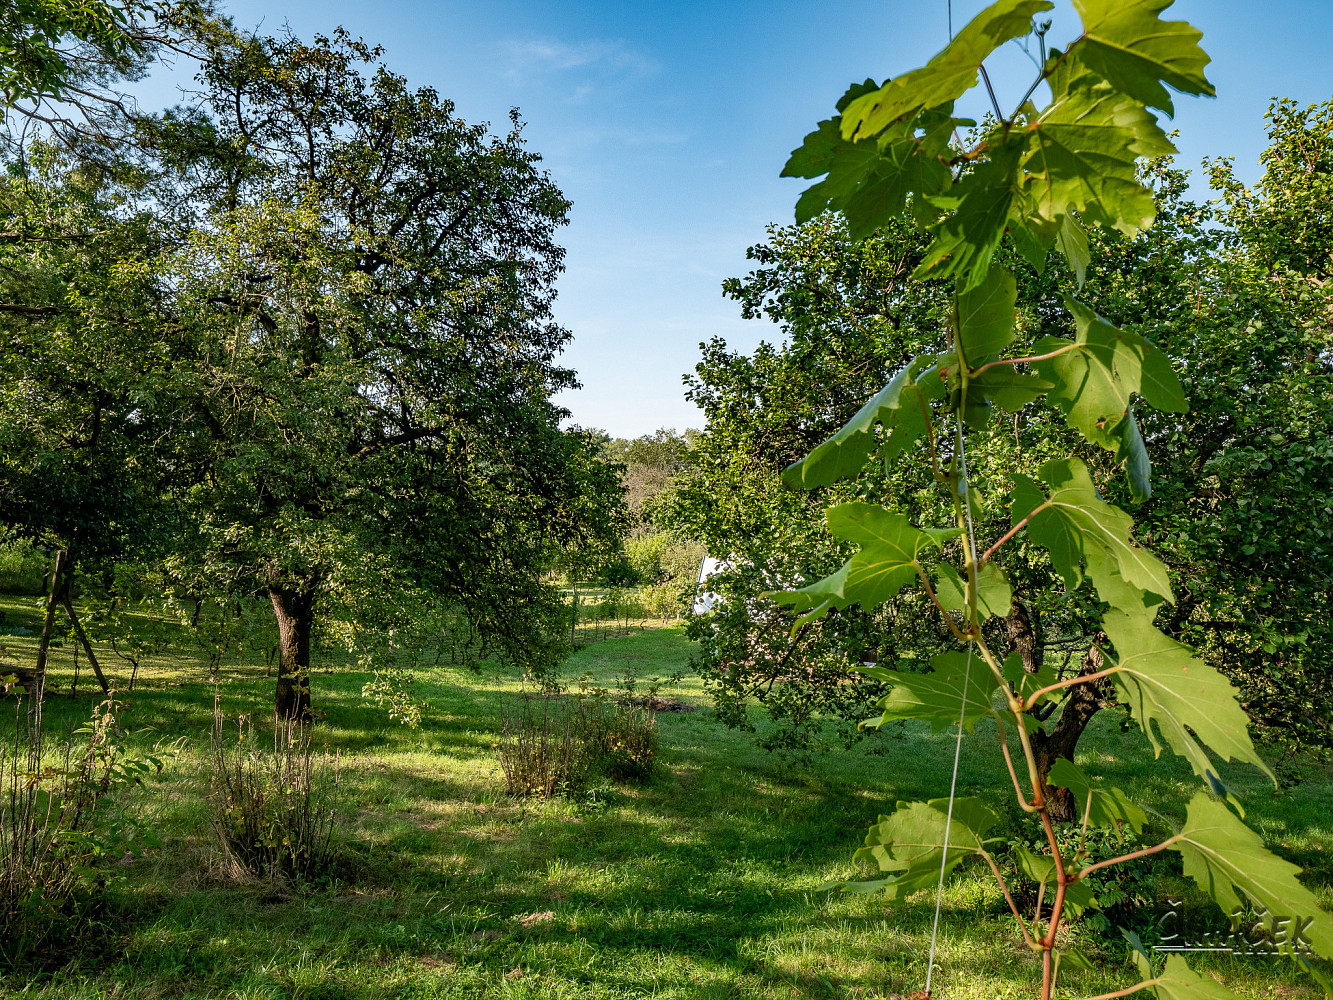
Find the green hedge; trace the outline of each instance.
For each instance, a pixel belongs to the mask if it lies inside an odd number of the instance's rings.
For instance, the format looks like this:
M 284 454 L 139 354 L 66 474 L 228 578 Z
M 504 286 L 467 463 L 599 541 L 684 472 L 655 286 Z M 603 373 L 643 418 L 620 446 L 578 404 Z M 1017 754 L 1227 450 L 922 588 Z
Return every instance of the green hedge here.
M 41 551 L 24 542 L 2 542 L 0 546 L 0 593 L 17 594 L 43 594 L 45 590 L 48 559 Z

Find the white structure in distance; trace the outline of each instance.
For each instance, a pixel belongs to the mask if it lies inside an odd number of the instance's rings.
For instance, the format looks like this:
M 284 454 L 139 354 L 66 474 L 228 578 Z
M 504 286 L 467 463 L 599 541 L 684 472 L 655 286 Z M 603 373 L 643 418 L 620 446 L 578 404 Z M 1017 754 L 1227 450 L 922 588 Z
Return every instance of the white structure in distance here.
M 693 614 L 697 615 L 706 613 L 711 610 L 720 599 L 714 592 L 703 589 L 705 582 L 713 575 L 728 568 L 730 564 L 706 554 L 700 568 L 696 589 L 696 594 L 693 605 Z

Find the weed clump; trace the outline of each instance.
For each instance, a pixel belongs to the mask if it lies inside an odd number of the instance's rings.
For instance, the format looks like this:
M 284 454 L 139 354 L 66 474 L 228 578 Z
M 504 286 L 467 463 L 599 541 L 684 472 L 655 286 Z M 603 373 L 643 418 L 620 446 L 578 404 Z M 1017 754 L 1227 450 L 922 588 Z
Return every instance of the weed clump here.
M 219 710 L 215 708 L 209 771 L 210 820 L 232 874 L 310 881 L 328 873 L 336 862 L 335 831 L 340 772 L 338 756 L 315 752 L 310 723 L 276 718 L 271 747 L 261 747 L 253 727 L 243 715 L 238 719 L 234 736 Z
M 75 937 L 111 879 L 101 859 L 139 853 L 140 844 L 155 842 L 131 811 L 115 801 L 118 793 L 138 783 L 142 775 L 162 765 L 158 757 L 137 758 L 127 755 L 116 720 L 119 704 L 109 698 L 96 707 L 87 723 L 73 731 L 61 747 L 48 747 L 43 729 L 40 688 L 30 695 L 12 674 L 7 679 L 22 696 L 16 699 L 14 737 L 0 748 L 0 957 L 13 964 Z
M 595 776 L 618 781 L 646 782 L 654 775 L 658 741 L 655 713 L 651 705 L 633 705 L 626 699 L 613 701 L 601 690 L 590 693 L 584 689 L 572 698 L 553 693 L 522 695 L 514 707 L 506 709 L 496 750 L 509 794 L 541 797 L 582 795 Z

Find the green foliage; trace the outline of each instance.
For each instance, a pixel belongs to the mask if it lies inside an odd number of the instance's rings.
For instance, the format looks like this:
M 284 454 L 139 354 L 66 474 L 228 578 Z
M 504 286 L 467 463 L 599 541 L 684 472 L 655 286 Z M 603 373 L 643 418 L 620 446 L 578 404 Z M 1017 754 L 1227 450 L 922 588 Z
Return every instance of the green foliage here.
M 408 690 L 414 679 L 412 674 L 392 668 L 376 672 L 372 680 L 363 685 L 361 697 L 370 699 L 377 705 L 385 709 L 390 720 L 412 728 L 419 728 L 424 705 L 414 698 Z
M 31 595 L 44 593 L 46 587 L 45 577 L 49 569 L 49 559 L 32 545 L 21 542 L 0 542 L 0 592 Z
M 1130 801 L 1124 792 L 1117 788 L 1102 788 L 1094 786 L 1083 772 L 1071 762 L 1063 759 L 1057 761 L 1050 771 L 1050 780 L 1052 784 L 1068 789 L 1082 806 L 1083 813 L 1089 825 L 1120 833 L 1122 825 L 1127 825 L 1137 834 L 1142 832 L 1147 816 L 1143 809 Z
M 1182 855 L 1185 874 L 1228 912 L 1241 904 L 1242 898 L 1304 924 L 1303 933 L 1318 955 L 1326 956 L 1333 951 L 1333 920 L 1320 907 L 1316 898 L 1295 879 L 1300 869 L 1266 851 L 1259 836 L 1251 830 L 1222 802 L 1200 790 L 1189 804 L 1185 825 L 1165 843 Z M 1292 954 L 1296 939 L 1290 935 L 1278 943 Z
M 1275 280 L 1260 225 L 1239 238 L 1246 213 L 1279 212 L 1260 190 L 1233 193 L 1238 210 L 1224 220 L 1183 199 L 1185 175 L 1157 162 L 1143 172 L 1158 201 L 1156 226 L 1132 241 L 1089 234 L 1095 252 L 1081 293 L 1109 323 L 1134 332 L 1172 358 L 1189 410 L 1166 415 L 1135 405 L 1135 424 L 1152 449 L 1152 497 L 1135 511 L 1140 530 L 1175 579 L 1175 603 L 1157 607 L 1157 628 L 1190 646 L 1240 690 L 1245 710 L 1266 741 L 1306 749 L 1333 745 L 1326 721 L 1333 710 L 1327 647 L 1313 640 L 1330 611 L 1333 583 L 1325 565 L 1333 524 L 1333 465 L 1326 458 L 1333 435 L 1332 409 L 1317 404 L 1330 392 L 1325 292 L 1294 273 Z M 787 646 L 781 622 L 766 626 L 752 599 L 780 579 L 818 580 L 850 555 L 820 537 L 825 505 L 868 498 L 937 518 L 922 505 L 930 472 L 899 463 L 883 478 L 878 453 L 855 484 L 834 484 L 803 497 L 773 488 L 782 470 L 830 437 L 912 357 L 890 356 L 905 343 L 920 344 L 913 353 L 942 351 L 928 336 L 944 325 L 943 289 L 934 283 L 903 282 L 921 241 L 896 225 L 862 244 L 850 243 L 837 216 L 825 216 L 751 250 L 761 265 L 747 280 L 731 282 L 747 314 L 783 322 L 787 345 L 739 357 L 711 344 L 695 378 L 708 420 L 694 482 L 675 492 L 669 515 L 707 539 L 713 552 L 739 552 L 757 571 L 737 565 L 710 587 L 730 602 L 698 623 L 701 668 L 718 677 L 718 692 L 771 704 L 785 722 L 816 719 L 798 706 L 821 702 L 824 712 L 861 720 L 881 692 L 864 681 L 850 682 L 822 664 L 873 650 L 937 649 L 942 622 L 923 620 L 919 592 L 903 591 L 893 605 L 851 623 L 835 612 Z M 1003 364 L 971 380 L 996 406 L 1018 411 L 968 438 L 970 470 L 977 485 L 1000 484 L 1016 473 L 1036 481 L 1043 463 L 1076 452 L 1107 501 L 1127 495 L 1106 477 L 1114 452 L 1080 441 L 1030 390 L 1032 375 Z M 1049 664 L 1076 643 L 1084 649 L 1095 634 L 1095 597 L 1087 583 L 1068 594 L 1046 571 L 1046 550 L 1025 546 L 1023 533 L 986 564 L 1002 566 L 1014 592 L 1014 612 L 1030 620 Z M 1074 277 L 1055 265 L 1038 275 L 1019 265 L 1018 343 L 1075 332 L 1064 299 L 1075 291 Z M 1270 162 L 1318 165 L 1323 105 L 1276 118 Z M 1305 231 L 1316 237 L 1333 206 L 1311 199 L 1322 173 L 1302 168 L 1272 194 L 1301 204 Z M 998 538 L 1013 524 L 1003 491 L 972 490 L 979 532 Z M 995 376 L 1024 389 L 1013 401 L 995 395 Z
M 67 45 L 72 40 L 100 50 L 113 58 L 132 54 L 144 45 L 131 30 L 130 16 L 142 13 L 149 5 L 136 1 L 118 5 L 93 0 L 17 0 L 0 11 L 0 119 L 12 104 L 43 96 L 59 99 L 71 78 L 81 76 L 75 65 L 79 60 Z
M 95 562 L 122 557 L 126 551 L 149 544 L 171 525 L 162 500 L 167 487 L 165 467 L 147 456 L 167 417 L 157 402 L 172 349 L 160 337 L 160 292 L 144 269 L 160 243 L 154 220 L 127 205 L 128 191 L 46 147 L 32 149 L 24 165 L 0 180 L 0 228 L 27 236 L 0 246 L 0 362 L 0 505 L 6 537 L 74 549 L 76 561 Z
M 861 470 L 875 425 L 881 426 L 889 437 L 884 446 L 887 461 L 907 450 L 926 432 L 925 406 L 939 397 L 942 391 L 937 372 L 931 367 L 920 371 L 915 363 L 905 368 L 874 396 L 834 435 L 798 463 L 793 463 L 784 474 L 784 483 L 810 488 L 829 485 Z
M 911 525 L 905 516 L 876 505 L 853 503 L 830 508 L 826 514 L 829 531 L 837 537 L 860 545 L 858 552 L 836 573 L 818 582 L 791 592 L 770 595 L 780 603 L 790 604 L 798 611 L 806 612 L 797 621 L 794 628 L 821 617 L 831 608 L 842 608 L 854 603 L 870 606 L 884 603 L 923 571 L 919 558 L 927 551 L 960 534 L 957 528 L 920 530 Z
M 687 583 L 691 589 L 697 578 L 700 565 L 706 553 L 704 548 L 700 543 L 687 539 L 682 539 L 663 531 L 653 531 L 639 534 L 626 540 L 625 555 L 639 582 L 649 584 L 672 582 Z
M 551 398 L 574 378 L 557 360 L 568 336 L 551 312 L 563 251 L 553 240 L 570 207 L 522 140 L 517 116 L 501 138 L 459 120 L 451 103 L 390 73 L 375 49 L 344 34 L 304 44 L 292 37 L 246 36 L 214 24 L 199 39 L 200 87 L 184 106 L 133 121 L 134 163 L 95 167 L 41 145 L 0 184 L 0 222 L 17 237 L 0 250 L 0 517 L 21 536 L 69 549 L 87 570 L 109 572 L 117 559 L 154 560 L 179 596 L 267 601 L 289 641 L 273 643 L 281 713 L 308 714 L 311 635 L 322 616 L 375 593 L 430 591 L 468 619 L 495 653 L 533 673 L 551 669 L 567 650 L 560 595 L 546 577 L 567 550 L 605 550 L 620 541 L 625 519 L 622 492 L 588 434 L 559 427 L 566 414 Z M 223 614 L 191 615 L 192 627 L 216 651 L 256 636 Z M 186 6 L 153 5 L 163 17 L 186 17 Z
M 1110 451 L 1138 500 L 1152 493 L 1146 443 L 1133 407 L 1138 400 L 1161 412 L 1186 412 L 1185 393 L 1166 356 L 1144 336 L 1110 323 L 1085 303 L 1067 297 L 1076 337 L 1039 339 L 1013 357 L 1000 357 L 1015 341 L 1016 280 L 998 257 L 1003 234 L 1012 230 L 1018 251 L 1038 270 L 1055 244 L 1082 285 L 1090 257 L 1082 226 L 1133 236 L 1153 223 L 1157 202 L 1138 174 L 1137 160 L 1174 151 L 1149 108 L 1171 110 L 1165 87 L 1211 94 L 1195 28 L 1157 18 L 1169 2 L 1076 3 L 1085 29 L 1066 50 L 1045 54 L 1045 27 L 1037 29 L 1044 57 L 1038 78 L 1007 117 L 991 94 L 995 117 L 963 143 L 926 147 L 936 118 L 976 82 L 979 64 L 999 45 L 1030 30 L 1030 17 L 1052 5 L 1002 0 L 983 11 L 927 66 L 840 102 L 835 143 L 825 122 L 794 155 L 787 172 L 836 179 L 837 203 L 856 233 L 899 223 L 910 198 L 937 208 L 936 218 L 914 213 L 933 239 L 915 273 L 920 277 L 953 279 L 944 331 L 947 347 L 915 357 L 849 421 L 783 476 L 788 485 L 809 489 L 857 477 L 868 461 L 903 462 L 908 445 L 924 437 L 926 453 L 916 459 L 952 508 L 950 527 L 916 527 L 908 513 L 858 501 L 829 508 L 827 525 L 836 539 L 860 545 L 839 571 L 775 597 L 802 613 L 792 628 L 857 603 L 870 612 L 916 579 L 965 653 L 935 658 L 926 680 L 875 669 L 869 675 L 894 687 L 880 702 L 883 722 L 917 716 L 938 727 L 993 718 L 1001 741 L 1012 723 L 1030 788 L 1024 790 L 1008 751 L 1005 757 L 1021 809 L 1041 816 L 1050 854 L 1045 862 L 1026 851 L 1018 862 L 1027 877 L 1056 887 L 1051 911 L 1028 920 L 1005 894 L 1029 948 L 1054 953 L 1061 920 L 1096 902 L 1081 880 L 1130 856 L 1086 863 L 1055 835 L 1053 794 L 1044 780 L 1054 761 L 1038 759 L 1035 709 L 1054 693 L 1108 680 L 1159 754 L 1162 738 L 1208 786 L 1194 798 L 1185 830 L 1140 854 L 1172 848 L 1186 852 L 1186 871 L 1223 906 L 1235 905 L 1234 885 L 1272 911 L 1298 913 L 1333 928 L 1286 863 L 1274 859 L 1216 796 L 1225 791 L 1208 752 L 1269 770 L 1253 748 L 1235 688 L 1184 645 L 1156 629 L 1153 618 L 1176 599 L 1165 564 L 1132 541 L 1132 518 L 1103 499 L 1088 465 L 1076 458 L 1048 460 L 1037 472 L 1046 487 L 1012 470 L 1011 528 L 982 554 L 989 481 L 974 482 L 967 458 L 967 431 L 987 428 L 990 391 L 1015 411 L 1046 395 L 1087 444 Z M 983 575 L 998 551 L 1026 528 L 1025 545 L 1046 549 L 1052 570 L 1073 591 L 1088 577 L 1103 605 L 1102 634 L 1082 673 L 1054 680 L 1019 655 L 1016 673 L 1001 664 L 981 623 L 1013 599 L 1007 578 Z M 983 837 L 995 818 L 972 800 L 960 799 L 955 823 L 946 822 L 949 800 L 905 804 L 872 828 L 863 854 L 894 875 L 878 884 L 896 898 L 932 883 L 967 854 L 986 854 Z M 1067 766 L 1055 771 L 1085 823 L 1142 825 L 1144 811 L 1119 789 L 1099 789 Z M 895 148 L 905 141 L 947 166 L 945 178 L 907 169 Z M 1139 985 L 1173 997 L 1193 974 L 1169 962 L 1166 972 Z M 940 598 L 920 557 L 929 548 L 958 561 L 955 569 L 939 571 Z M 1025 367 L 1040 381 L 986 381 L 995 369 Z M 1051 997 L 1057 965 L 1047 957 L 1041 995 Z M 1043 110 L 1028 101 L 1044 81 L 1053 99 Z M 1333 958 L 1333 944 L 1321 930 L 1316 949 Z M 931 396 L 917 386 L 922 383 L 949 387 Z
M 580 797 L 598 775 L 617 781 L 645 782 L 655 775 L 659 739 L 653 708 L 633 705 L 629 698 L 611 699 L 605 689 L 587 687 L 587 677 L 575 695 L 522 694 L 516 704 L 505 712 L 501 735 L 495 747 L 508 793 L 514 795 L 547 798 L 556 795 Z
M 824 505 L 865 499 L 860 490 L 840 484 L 814 499 L 780 487 L 779 474 L 836 431 L 894 373 L 934 341 L 944 304 L 931 288 L 906 279 L 924 246 L 912 229 L 896 226 L 858 244 L 836 216 L 827 215 L 796 229 L 770 228 L 770 240 L 747 251 L 756 268 L 747 278 L 728 281 L 724 287 L 747 318 L 768 318 L 782 324 L 783 345 L 762 344 L 750 358 L 733 352 L 719 339 L 706 344 L 688 394 L 704 411 L 708 425 L 696 444 L 694 470 L 663 495 L 657 519 L 674 531 L 698 540 L 727 561 L 706 587 L 720 598 L 710 613 L 692 620 L 690 633 L 700 641 L 695 665 L 709 681 L 722 721 L 748 729 L 756 725 L 743 706 L 759 698 L 779 725 L 758 727 L 757 738 L 767 747 L 799 751 L 861 738 L 855 724 L 884 689 L 881 683 L 846 670 L 860 660 L 888 660 L 931 639 L 935 630 L 909 591 L 901 614 L 868 615 L 853 607 L 834 612 L 793 636 L 789 619 L 754 596 L 787 581 L 814 581 L 836 570 L 850 554 L 823 546 Z
M 89 721 L 73 730 L 63 747 L 48 746 L 40 700 L 27 693 L 16 700 L 13 739 L 0 746 L 0 953 L 10 964 L 57 953 L 78 933 L 115 875 L 103 865 L 104 860 L 140 855 L 144 846 L 159 844 L 151 824 L 120 800 L 145 775 L 160 770 L 171 749 L 141 755 L 128 751 L 117 717 L 123 706 L 109 699 L 95 708 Z
M 859 859 L 873 860 L 881 870 L 896 873 L 884 881 L 859 884 L 856 888 L 863 891 L 884 890 L 889 899 L 900 900 L 938 880 L 941 870 L 949 872 L 967 857 L 986 854 L 984 836 L 999 822 L 996 814 L 979 800 L 972 798 L 954 798 L 911 803 L 899 802 L 895 813 L 880 818 L 867 835 L 865 845 L 855 856 Z
M 1102 500 L 1093 484 L 1087 466 L 1076 459 L 1049 461 L 1037 473 L 1051 489 L 1049 495 L 1026 476 L 1015 476 L 1012 510 L 1014 526 L 1027 525 L 1029 536 L 1049 552 L 1053 569 L 1071 590 L 1079 586 L 1086 571 L 1104 600 L 1114 601 L 1123 593 L 1125 584 L 1148 595 L 1147 603 L 1160 603 L 1151 598 L 1170 600 L 1173 596 L 1166 568 L 1153 554 L 1135 544 L 1130 536 L 1133 523 L 1131 516 Z
M 234 734 L 229 721 L 215 708 L 208 776 L 210 821 L 221 849 L 235 875 L 310 881 L 328 873 L 337 858 L 339 846 L 335 841 L 339 795 L 339 763 L 326 752 L 316 752 L 310 727 L 291 720 L 276 719 L 271 748 L 260 746 L 253 727 L 243 716 L 237 720 Z
M 878 667 L 858 668 L 857 672 L 891 685 L 888 692 L 875 704 L 882 714 L 877 718 L 865 720 L 864 726 L 878 728 L 888 722 L 910 719 L 921 719 L 929 722 L 933 731 L 940 731 L 957 725 L 961 716 L 964 728 L 974 732 L 976 722 L 990 714 L 990 702 L 983 700 L 984 687 L 971 678 L 971 657 L 955 650 L 931 657 L 929 673 L 919 674 L 906 670 L 892 670 Z M 955 703 L 961 710 L 956 713 L 952 710 Z
M 716 726 L 708 712 L 657 711 L 659 776 L 642 787 L 592 780 L 584 797 L 537 802 L 505 796 L 492 753 L 502 709 L 521 689 L 513 673 L 435 664 L 428 645 L 413 688 L 433 706 L 416 732 L 393 724 L 358 696 L 366 677 L 326 639 L 320 655 L 336 669 L 316 677 L 324 711 L 315 740 L 342 758 L 339 837 L 347 851 L 329 879 L 298 885 L 223 878 L 206 819 L 207 732 L 215 694 L 202 652 L 184 641 L 172 655 L 145 662 L 138 691 L 120 720 L 130 752 L 142 756 L 162 734 L 190 737 L 180 758 L 117 804 L 160 803 L 147 825 L 164 844 L 136 859 L 107 855 L 104 869 L 116 878 L 76 940 L 41 967 L 3 967 L 0 984 L 58 1000 L 93 1000 L 98 994 L 336 992 L 386 1000 L 406 990 L 481 999 L 530 987 L 537 969 L 552 1000 L 661 993 L 699 976 L 717 990 L 798 1000 L 811 993 L 810 968 L 847 990 L 885 997 L 919 988 L 920 957 L 929 943 L 934 897 L 922 892 L 888 913 L 879 897 L 817 891 L 820 884 L 860 877 L 849 858 L 868 826 L 898 800 L 931 799 L 947 788 L 952 757 L 925 723 L 892 724 L 883 755 L 870 740 L 848 751 L 795 762 L 755 748 L 750 735 Z M 964 860 L 945 889 L 935 994 L 965 1000 L 1025 995 L 1033 963 L 1016 958 L 1013 926 L 983 858 Z M 1314 764 L 1304 785 L 1283 796 L 1263 795 L 1264 778 L 1251 767 L 1227 772 L 1247 806 L 1247 821 L 1285 858 L 1308 867 L 1303 881 L 1318 896 L 1328 891 L 1327 772 Z M 1135 728 L 1123 733 L 1112 712 L 1096 716 L 1080 746 L 1079 764 L 1180 822 L 1197 783 L 1181 760 L 1161 767 Z M 632 663 L 643 679 L 685 670 L 694 645 L 672 626 L 585 646 L 568 663 L 618 696 L 618 676 Z M 1080 917 L 1070 936 L 1093 966 L 1079 971 L 1061 960 L 1060 996 L 1114 991 L 1133 976 L 1120 951 L 1094 928 L 1095 909 Z M 1204 955 L 1190 963 L 1244 997 L 1267 998 L 1304 987 L 1291 960 Z M 1004 764 L 989 721 L 964 738 L 960 794 L 982 798 L 1002 819 L 986 836 L 1014 837 L 1021 815 L 985 777 Z M 1226 933 L 1227 917 L 1209 914 L 1192 881 L 1175 875 L 1146 882 L 1150 902 L 1126 917 L 1109 908 L 1110 921 L 1150 929 L 1162 915 L 1162 894 L 1186 898 L 1188 916 Z M 223 704 L 262 706 L 269 687 L 258 653 L 229 654 L 221 670 Z M 60 734 L 86 717 L 86 704 L 54 696 L 47 699 L 48 731 Z M 705 710 L 708 701 L 698 676 L 689 675 L 660 696 Z M 29 625 L 36 614 L 29 599 L 0 597 L 7 620 Z M 1109 844 L 1088 844 L 1097 861 L 1160 839 L 1118 842 L 1108 831 Z M 52 662 L 52 684 L 68 691 L 69 650 Z M 1144 860 L 1178 868 L 1181 855 L 1169 849 Z M 1135 862 L 1091 874 L 1115 883 Z M 23 651 L 36 644 L 28 637 L 6 641 Z M 78 976 L 52 974 L 77 960 Z

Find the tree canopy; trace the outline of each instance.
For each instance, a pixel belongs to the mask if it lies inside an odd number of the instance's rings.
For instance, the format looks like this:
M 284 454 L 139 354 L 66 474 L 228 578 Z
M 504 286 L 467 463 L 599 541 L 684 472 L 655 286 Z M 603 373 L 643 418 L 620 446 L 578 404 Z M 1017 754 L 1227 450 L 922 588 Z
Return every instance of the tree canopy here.
M 99 460 L 85 476 L 127 491 L 136 480 L 111 473 L 135 440 L 150 442 L 139 461 L 153 472 L 153 501 L 170 508 L 173 530 L 157 539 L 174 581 L 197 592 L 261 592 L 271 598 L 283 639 L 276 708 L 286 716 L 307 712 L 310 641 L 318 609 L 329 600 L 404 588 L 424 590 L 451 602 L 502 654 L 532 670 L 546 669 L 560 653 L 559 599 L 540 579 L 560 546 L 620 532 L 622 493 L 588 435 L 562 431 L 552 394 L 576 381 L 556 360 L 570 334 L 550 314 L 564 253 L 554 239 L 570 205 L 523 143 L 518 115 L 501 137 L 458 118 L 452 104 L 428 88 L 414 89 L 381 62 L 381 51 L 341 33 L 306 44 L 288 34 L 272 38 L 219 29 L 207 37 L 197 99 L 163 114 L 127 120 L 133 162 L 109 173 L 51 153 L 49 170 L 13 181 L 13 300 L 0 311 L 21 350 L 5 357 L 17 388 L 6 396 L 4 425 L 21 438 L 40 425 L 59 423 L 52 446 L 7 469 L 2 489 L 47 512 L 41 529 L 66 546 L 72 533 L 28 487 L 80 452 L 67 447 L 96 427 Z M 85 485 L 70 506 L 99 519 L 107 539 L 127 540 L 111 502 Z M 47 219 L 54 237 L 21 222 L 42 203 L 83 205 L 83 218 Z M 61 316 L 64 340 L 41 321 Z
M 1273 106 L 1266 178 L 1252 191 L 1236 184 L 1226 163 L 1214 164 L 1211 178 L 1226 200 L 1219 214 L 1186 199 L 1186 177 L 1162 162 L 1149 175 L 1156 198 L 1154 227 L 1130 239 L 1089 234 L 1094 251 L 1080 296 L 1117 327 L 1142 332 L 1173 358 L 1188 399 L 1184 413 L 1138 415 L 1154 457 L 1150 497 L 1135 513 L 1141 532 L 1177 575 L 1177 601 L 1158 622 L 1169 634 L 1195 643 L 1241 687 L 1250 716 L 1275 736 L 1328 746 L 1329 667 L 1313 640 L 1333 589 L 1325 568 L 1330 520 L 1329 316 L 1315 240 L 1332 207 L 1319 163 L 1327 148 L 1328 106 L 1303 110 L 1281 101 Z M 796 227 L 777 228 L 749 254 L 760 266 L 723 286 L 749 316 L 765 315 L 781 325 L 785 341 L 738 356 L 719 340 L 707 343 L 689 390 L 709 417 L 697 451 L 697 476 L 677 489 L 668 508 L 675 523 L 704 537 L 712 553 L 735 556 L 730 571 L 710 585 L 731 598 L 692 628 L 701 641 L 699 663 L 728 719 L 744 725 L 743 702 L 757 697 L 786 725 L 762 737 L 769 745 L 806 746 L 836 718 L 858 722 L 881 690 L 873 677 L 846 671 L 859 660 L 897 660 L 909 649 L 923 661 L 948 638 L 943 624 L 918 594 L 906 592 L 871 614 L 852 606 L 788 635 L 789 618 L 752 599 L 779 580 L 811 580 L 832 571 L 849 551 L 820 538 L 823 509 L 836 501 L 889 496 L 900 509 L 919 512 L 928 477 L 870 463 L 857 483 L 796 494 L 780 486 L 782 469 L 836 431 L 907 358 L 934 347 L 944 307 L 944 290 L 911 276 L 925 259 L 926 242 L 912 226 L 891 226 L 855 240 L 837 216 L 824 214 Z M 989 625 L 1035 669 L 1052 658 L 1082 657 L 1092 646 L 1095 597 L 1038 588 L 1044 556 L 1023 547 L 1004 559 L 1016 598 L 1013 614 Z M 1077 443 L 1054 413 L 1024 409 L 1001 420 L 987 417 L 969 444 L 977 482 L 1004 481 L 1071 447 L 1096 469 L 1116 456 Z M 1018 275 L 1019 336 L 1033 342 L 1072 323 L 1062 298 L 1081 277 L 1061 267 L 1032 268 L 1007 239 L 995 251 Z M 1072 709 L 1062 734 L 1075 738 L 1100 701 Z M 975 515 L 1003 531 L 1010 512 L 981 504 Z M 1131 500 L 1127 485 L 1106 487 L 1112 497 Z M 1055 737 L 1060 713 L 1045 725 Z

